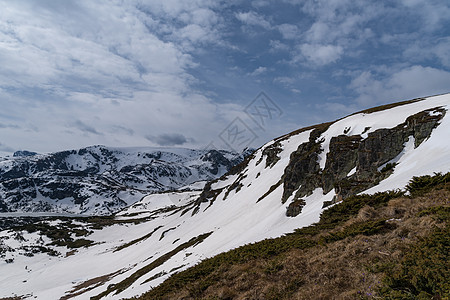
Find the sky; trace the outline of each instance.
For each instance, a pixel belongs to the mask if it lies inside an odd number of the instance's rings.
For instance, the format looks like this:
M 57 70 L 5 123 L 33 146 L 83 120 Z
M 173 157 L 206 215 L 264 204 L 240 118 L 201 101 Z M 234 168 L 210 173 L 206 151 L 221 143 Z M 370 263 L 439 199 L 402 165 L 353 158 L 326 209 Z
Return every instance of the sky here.
M 44 153 L 95 145 L 118 147 L 148 147 L 224 148 L 239 151 L 247 146 L 255 148 L 276 137 L 302 127 L 334 120 L 359 110 L 397 101 L 450 92 L 450 5 L 449 1 L 419 0 L 387 1 L 345 0 L 294 0 L 216 1 L 210 0 L 108 1 L 0 0 L 0 156 L 7 156 L 20 149 Z

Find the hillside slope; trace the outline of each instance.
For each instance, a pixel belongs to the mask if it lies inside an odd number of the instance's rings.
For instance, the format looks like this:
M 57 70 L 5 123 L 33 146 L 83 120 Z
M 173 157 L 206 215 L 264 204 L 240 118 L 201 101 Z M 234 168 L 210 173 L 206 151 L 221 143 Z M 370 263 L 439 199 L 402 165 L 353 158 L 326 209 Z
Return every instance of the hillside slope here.
M 72 299 L 100 298 L 117 299 L 139 295 L 162 283 L 171 275 L 186 269 L 205 259 L 246 244 L 280 236 L 319 221 L 320 215 L 327 207 L 362 192 L 371 194 L 392 189 L 404 188 L 412 177 L 450 171 L 450 143 L 448 136 L 450 129 L 450 118 L 447 112 L 450 104 L 450 95 L 446 94 L 390 105 L 351 115 L 338 121 L 305 128 L 273 140 L 256 151 L 242 163 L 220 178 L 209 183 L 201 190 L 191 190 L 153 194 L 125 209 L 112 218 L 66 219 L 48 220 L 3 232 L 3 259 L 10 263 L 0 263 L 5 275 L 0 275 L 0 296 L 22 295 L 44 299 L 64 297 Z
M 450 295 L 449 283 L 450 265 L 448 258 L 450 251 L 450 173 L 429 177 L 415 177 L 408 187 L 409 197 L 400 192 L 385 192 L 372 195 L 352 196 L 323 213 L 319 222 L 282 237 L 246 245 L 206 260 L 195 266 L 173 276 L 154 289 L 137 298 L 139 299 L 313 299 L 447 299 Z

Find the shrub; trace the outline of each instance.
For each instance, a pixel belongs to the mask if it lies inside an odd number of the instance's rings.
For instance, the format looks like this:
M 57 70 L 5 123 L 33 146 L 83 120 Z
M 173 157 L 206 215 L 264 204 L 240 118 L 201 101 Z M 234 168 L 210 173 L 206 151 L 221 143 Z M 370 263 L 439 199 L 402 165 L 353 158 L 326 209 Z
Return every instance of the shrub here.
M 416 216 L 420 217 L 428 215 L 432 215 L 434 219 L 439 220 L 437 221 L 442 222 L 450 219 L 450 207 L 446 206 L 435 206 L 437 207 L 433 207 L 420 211 Z
M 70 248 L 76 248 L 87 247 L 91 246 L 94 242 L 90 240 L 82 239 L 76 239 L 78 240 L 71 241 L 67 243 L 67 247 Z
M 350 217 L 357 215 L 360 209 L 367 205 L 374 208 L 378 208 L 386 205 L 389 200 L 403 196 L 405 194 L 401 191 L 388 191 L 386 192 L 379 192 L 372 195 L 367 195 L 365 194 L 352 196 L 343 200 L 343 202 L 328 209 L 324 211 L 321 215 L 320 221 L 317 225 L 323 228 L 332 228 L 350 219 Z
M 436 229 L 434 233 L 412 246 L 401 262 L 400 265 L 389 270 L 387 276 L 384 280 L 385 286 L 381 288 L 380 293 L 384 298 L 393 299 L 448 299 L 450 296 L 450 264 L 448 258 L 448 253 L 450 253 L 450 231 L 448 226 L 444 229 Z
M 412 196 L 421 196 L 430 191 L 433 187 L 450 182 L 450 172 L 445 174 L 439 173 L 435 173 L 433 177 L 429 175 L 418 177 L 413 177 L 410 181 L 406 188 L 406 189 L 410 194 Z
M 374 220 L 376 221 L 371 221 L 353 224 L 344 228 L 342 231 L 335 233 L 331 233 L 324 237 L 324 241 L 328 243 L 344 239 L 347 237 L 352 237 L 358 235 L 364 235 L 368 236 L 384 232 L 391 230 L 395 228 L 395 224 L 387 222 L 384 220 Z
M 381 173 L 385 173 L 393 170 L 397 164 L 398 163 L 387 163 L 380 171 Z

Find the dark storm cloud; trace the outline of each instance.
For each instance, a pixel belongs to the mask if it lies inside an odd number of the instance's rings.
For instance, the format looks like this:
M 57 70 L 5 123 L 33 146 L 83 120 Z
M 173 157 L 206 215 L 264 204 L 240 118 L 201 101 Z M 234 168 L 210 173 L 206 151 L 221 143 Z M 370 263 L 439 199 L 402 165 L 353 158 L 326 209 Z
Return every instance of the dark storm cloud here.
M 91 126 L 90 126 L 79 120 L 78 120 L 73 123 L 74 127 L 78 129 L 83 132 L 88 133 L 94 134 L 97 135 L 102 135 L 102 133 L 98 132 L 96 129 Z
M 147 136 L 147 139 L 161 146 L 177 146 L 182 145 L 188 142 L 188 140 L 184 135 L 176 133 L 171 133 L 173 134 L 163 134 L 156 136 Z
M 8 128 L 11 129 L 18 129 L 21 128 L 17 125 L 11 124 L 6 124 L 0 123 L 0 129 Z

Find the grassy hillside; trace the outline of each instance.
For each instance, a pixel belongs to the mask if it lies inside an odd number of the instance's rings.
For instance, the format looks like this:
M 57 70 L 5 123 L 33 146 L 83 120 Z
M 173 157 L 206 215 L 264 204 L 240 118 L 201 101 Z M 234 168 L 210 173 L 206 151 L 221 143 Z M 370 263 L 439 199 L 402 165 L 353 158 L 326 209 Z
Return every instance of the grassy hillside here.
M 176 274 L 137 299 L 313 299 L 381 299 L 448 299 L 450 295 L 450 278 L 448 254 L 450 249 L 448 220 L 450 216 L 450 173 L 414 178 L 407 188 L 409 195 L 396 191 L 351 197 L 323 212 L 320 222 L 282 237 L 243 246 L 204 261 L 185 271 Z

